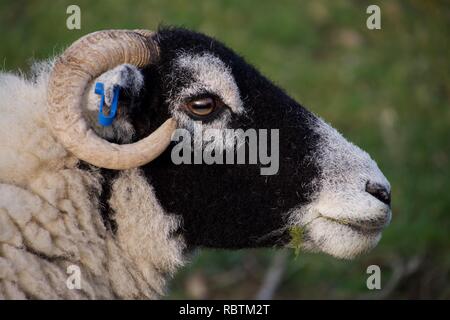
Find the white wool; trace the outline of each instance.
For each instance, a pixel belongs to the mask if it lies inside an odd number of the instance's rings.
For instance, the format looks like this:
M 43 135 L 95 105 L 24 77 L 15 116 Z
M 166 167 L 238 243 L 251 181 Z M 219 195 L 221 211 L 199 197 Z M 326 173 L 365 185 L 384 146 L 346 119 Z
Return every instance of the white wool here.
M 46 87 L 48 72 L 43 72 L 32 82 L 12 74 L 0 74 L 0 151 L 0 173 L 1 181 L 22 186 L 26 185 L 32 177 L 42 170 L 47 170 L 51 168 L 61 168 L 66 164 L 73 163 L 74 159 L 67 155 L 64 149 L 51 135 L 47 125 L 48 121 L 46 111 Z
M 26 298 L 65 299 L 156 298 L 163 294 L 166 277 L 174 272 L 183 262 L 182 254 L 184 243 L 181 238 L 171 238 L 171 233 L 181 223 L 177 218 L 164 213 L 154 195 L 153 189 L 146 182 L 138 170 L 123 171 L 113 185 L 110 205 L 114 209 L 118 228 L 116 236 L 106 229 L 101 219 L 98 201 L 101 191 L 101 176 L 94 171 L 79 170 L 76 166 L 78 161 L 63 148 L 52 135 L 49 129 L 46 111 L 46 86 L 51 63 L 39 65 L 36 77 L 28 80 L 14 74 L 0 73 L 0 284 L 0 299 L 22 299 Z M 81 289 L 69 289 L 65 283 L 69 275 L 66 269 L 71 265 L 77 265 L 81 271 Z
M 117 234 L 118 241 L 134 263 L 141 271 L 144 277 L 159 294 L 163 294 L 162 290 L 164 286 L 164 273 L 172 273 L 183 264 L 182 252 L 185 248 L 181 237 L 169 236 L 181 226 L 178 216 L 165 213 L 155 197 L 153 189 L 142 176 L 137 169 L 123 171 L 120 176 L 113 184 L 113 195 L 109 203 L 116 213 L 114 218 L 119 226 Z

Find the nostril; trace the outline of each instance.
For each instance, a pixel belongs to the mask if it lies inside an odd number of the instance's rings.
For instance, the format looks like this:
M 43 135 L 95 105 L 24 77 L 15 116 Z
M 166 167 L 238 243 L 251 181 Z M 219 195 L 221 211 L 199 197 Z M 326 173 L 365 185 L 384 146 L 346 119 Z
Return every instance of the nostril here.
M 377 183 L 373 183 L 369 181 L 366 184 L 366 192 L 367 192 L 382 202 L 388 205 L 392 204 L 391 203 L 391 196 L 390 192 L 386 187 L 382 185 Z

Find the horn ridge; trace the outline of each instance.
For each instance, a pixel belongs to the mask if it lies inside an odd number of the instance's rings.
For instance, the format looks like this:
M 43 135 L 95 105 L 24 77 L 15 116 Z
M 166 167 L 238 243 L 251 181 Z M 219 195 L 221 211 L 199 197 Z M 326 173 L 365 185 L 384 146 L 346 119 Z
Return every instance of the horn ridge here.
M 174 119 L 169 119 L 147 137 L 135 143 L 120 145 L 111 143 L 100 137 L 89 127 L 82 114 L 82 97 L 88 83 L 106 71 L 124 63 L 132 64 L 138 67 L 143 67 L 157 62 L 159 55 L 158 47 L 153 39 L 154 32 L 146 30 L 107 30 L 92 33 L 85 36 L 76 41 L 57 59 L 50 75 L 47 96 L 47 107 L 50 125 L 54 134 L 61 143 L 78 158 L 99 167 L 111 169 L 127 169 L 143 165 L 151 161 L 161 154 L 169 145 L 171 136 L 176 127 Z

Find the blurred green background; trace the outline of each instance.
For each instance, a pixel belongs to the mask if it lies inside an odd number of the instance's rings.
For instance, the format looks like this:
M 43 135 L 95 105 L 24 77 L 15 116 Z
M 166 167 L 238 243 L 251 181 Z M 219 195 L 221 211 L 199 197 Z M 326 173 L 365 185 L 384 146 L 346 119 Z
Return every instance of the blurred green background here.
M 302 253 L 296 258 L 293 253 L 268 250 L 245 250 L 234 252 L 203 250 L 193 256 L 188 267 L 179 272 L 171 283 L 168 298 L 253 298 L 263 293 L 272 298 L 450 298 L 450 162 L 450 70 L 449 59 L 450 1 L 177 1 L 51 1 L 1 0 L 0 5 L 0 67 L 5 70 L 28 70 L 31 62 L 59 53 L 66 46 L 86 33 L 101 29 L 118 28 L 137 28 L 156 29 L 159 24 L 184 26 L 218 38 L 237 51 L 300 102 L 338 128 L 345 136 L 369 152 L 391 182 L 393 193 L 393 219 L 376 250 L 354 261 L 343 261 L 319 254 Z M 382 290 L 368 290 L 366 286 L 366 267 L 372 264 L 380 265 L 382 272 Z M 381 9 L 382 29 L 371 31 L 366 28 L 366 7 L 377 3 Z M 66 8 L 70 3 L 81 6 L 81 30 L 67 30 L 66 25 Z M 277 280 L 271 289 L 266 280 L 273 276 Z

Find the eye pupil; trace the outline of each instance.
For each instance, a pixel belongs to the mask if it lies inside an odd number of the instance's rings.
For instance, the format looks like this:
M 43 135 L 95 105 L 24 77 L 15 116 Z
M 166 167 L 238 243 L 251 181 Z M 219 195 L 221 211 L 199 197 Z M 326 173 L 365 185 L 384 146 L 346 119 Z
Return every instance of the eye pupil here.
M 189 103 L 187 105 L 190 111 L 194 114 L 200 116 L 204 116 L 209 114 L 214 111 L 214 110 L 216 106 L 215 100 L 213 98 L 207 97 L 208 98 L 204 98 L 192 101 Z

